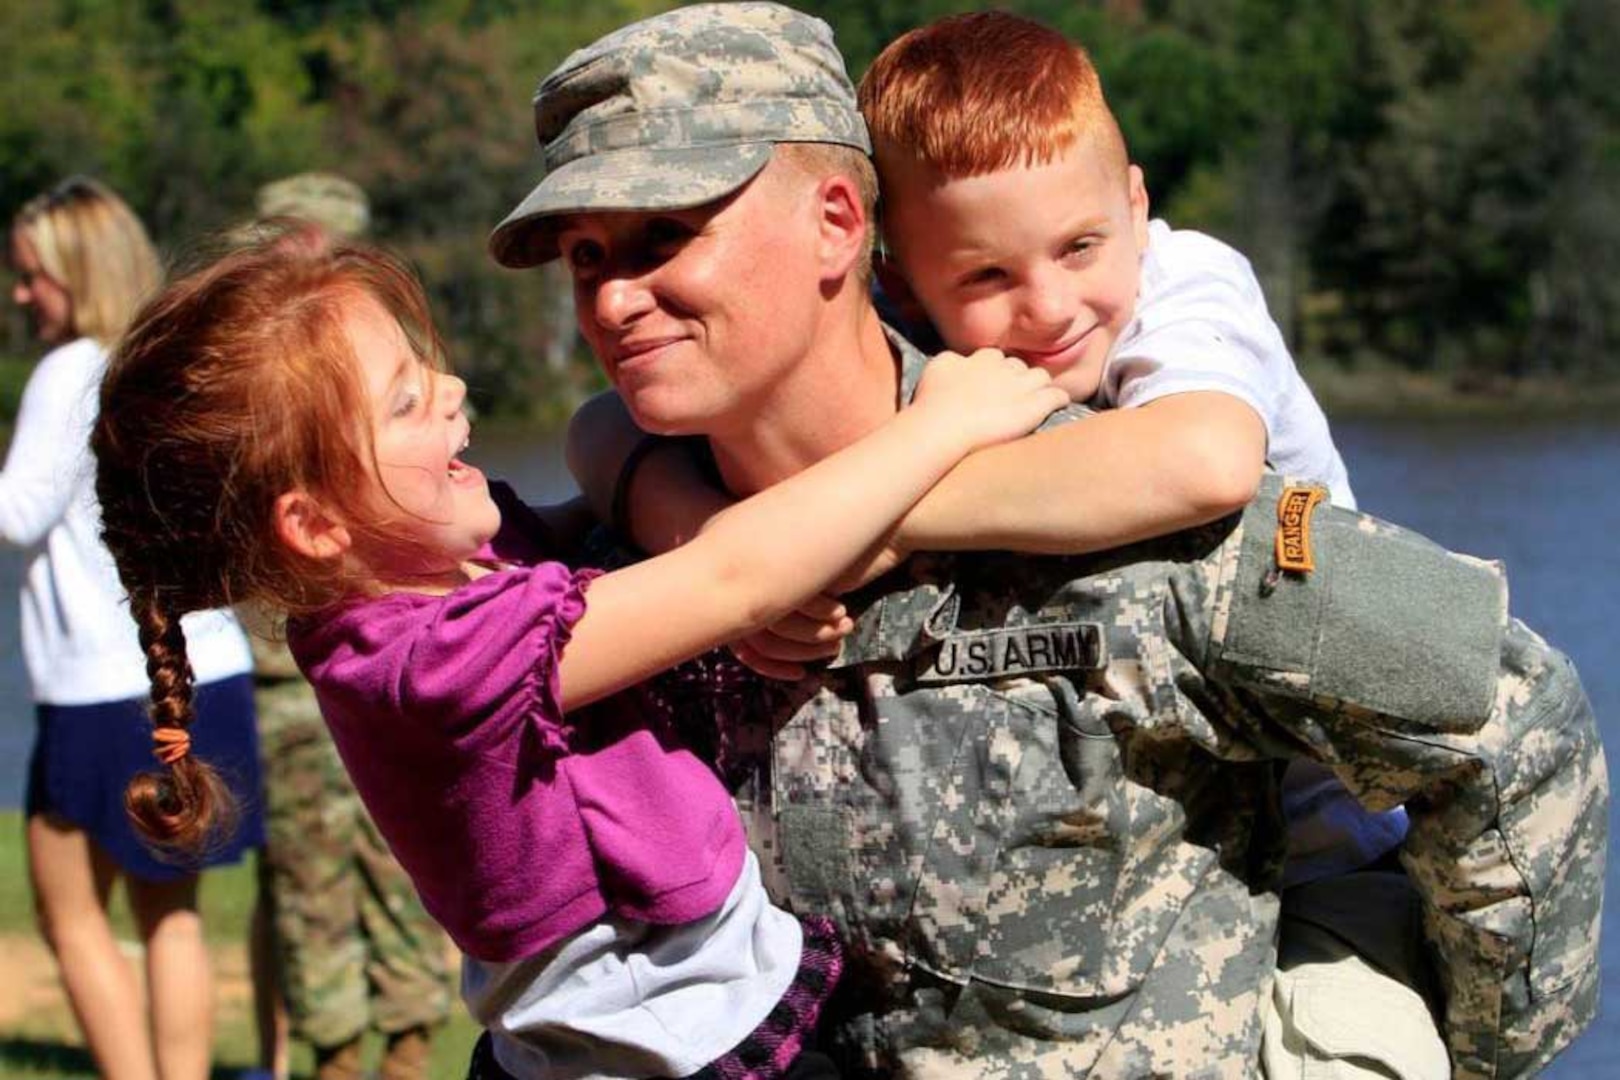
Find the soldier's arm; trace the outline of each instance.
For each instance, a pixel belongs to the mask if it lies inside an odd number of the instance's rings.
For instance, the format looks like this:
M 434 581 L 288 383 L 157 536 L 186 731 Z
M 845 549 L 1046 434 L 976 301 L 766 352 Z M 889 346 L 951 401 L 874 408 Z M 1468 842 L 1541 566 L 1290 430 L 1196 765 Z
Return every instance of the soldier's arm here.
M 959 465 L 902 520 L 896 542 L 906 551 L 1002 549 L 1045 554 L 1078 554 L 1104 550 L 1216 520 L 1245 506 L 1254 495 L 1264 467 L 1267 440 L 1264 424 L 1252 407 L 1235 396 L 1216 391 L 1197 391 L 1160 398 L 1138 408 L 1106 410 L 1079 422 L 1057 425 L 1027 438 L 973 454 Z
M 1427 902 L 1426 927 L 1439 956 L 1447 1000 L 1446 1031 L 1457 1076 L 1533 1077 L 1590 1022 L 1596 1010 L 1600 917 L 1607 848 L 1608 794 L 1605 758 L 1590 706 L 1569 660 L 1515 620 L 1504 640 L 1496 700 L 1490 720 L 1478 733 L 1435 740 L 1435 751 L 1472 755 L 1479 763 L 1459 785 L 1444 781 L 1429 785 L 1413 818 L 1402 861 Z
M 653 554 L 669 551 L 693 538 L 712 517 L 735 501 L 708 481 L 687 452 L 687 441 L 651 436 L 637 427 L 618 395 L 608 390 L 583 404 L 570 423 L 566 447 L 568 465 L 597 519 L 608 523 L 643 550 Z
M 1306 512 L 1306 533 L 1284 527 L 1270 482 L 1223 558 L 1209 602 L 1191 604 L 1209 615 L 1205 674 L 1255 704 L 1262 730 L 1250 733 L 1264 744 L 1301 746 L 1330 765 L 1356 796 L 1376 809 L 1405 802 L 1413 824 L 1400 857 L 1424 900 L 1426 933 L 1435 949 L 1446 998 L 1444 1028 L 1457 1078 L 1530 1076 L 1579 1033 L 1596 1012 L 1598 935 L 1607 841 L 1608 789 L 1603 750 L 1589 704 L 1570 661 L 1506 613 L 1505 585 L 1495 567 L 1441 550 L 1419 537 L 1368 517 L 1325 506 Z M 1304 553 L 1312 569 L 1280 571 L 1277 558 Z

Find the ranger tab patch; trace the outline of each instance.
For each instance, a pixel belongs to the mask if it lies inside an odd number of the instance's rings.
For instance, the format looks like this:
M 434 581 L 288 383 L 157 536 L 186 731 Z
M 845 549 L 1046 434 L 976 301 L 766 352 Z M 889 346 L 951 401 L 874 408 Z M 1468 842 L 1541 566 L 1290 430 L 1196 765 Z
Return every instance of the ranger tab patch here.
M 1102 626 L 1097 623 L 1043 623 L 998 629 L 957 633 L 944 637 L 930 664 L 917 675 L 918 685 L 985 680 L 1059 670 L 1101 671 L 1105 666 Z
M 1278 525 L 1275 541 L 1276 564 L 1279 570 L 1300 573 L 1308 573 L 1314 570 L 1310 530 L 1311 515 L 1316 505 L 1326 497 L 1325 489 L 1314 486 L 1289 486 L 1282 492 L 1277 505 Z

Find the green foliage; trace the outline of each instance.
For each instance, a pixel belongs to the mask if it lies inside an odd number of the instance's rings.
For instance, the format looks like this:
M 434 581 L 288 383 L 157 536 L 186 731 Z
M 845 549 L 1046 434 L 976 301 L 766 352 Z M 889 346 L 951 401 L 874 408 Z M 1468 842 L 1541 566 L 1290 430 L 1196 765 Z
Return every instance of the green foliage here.
M 1529 269 L 1527 305 L 1530 324 L 1525 367 L 1568 369 L 1578 374 L 1612 374 L 1620 360 L 1620 209 L 1620 89 L 1612 75 L 1614 44 L 1620 40 L 1620 8 L 1610 0 L 1569 0 L 1548 49 L 1538 60 L 1530 80 L 1538 174 L 1546 192 L 1536 203 L 1542 245 Z
M 1348 364 L 1362 357 L 1469 378 L 1508 374 L 1620 378 L 1620 88 L 1607 71 L 1620 40 L 1620 5 L 1604 0 L 1017 0 L 1007 6 L 1050 23 L 1092 51 L 1160 215 L 1217 233 L 1250 255 L 1280 321 L 1300 350 Z M 528 101 L 540 77 L 576 47 L 623 23 L 671 6 L 662 0 L 187 0 L 36 0 L 0 6 L 0 213 L 73 170 L 96 173 L 124 192 L 171 250 L 244 218 L 259 183 L 308 168 L 345 172 L 372 194 L 376 239 L 405 251 L 423 271 L 456 359 L 485 412 L 555 412 L 592 379 L 589 365 L 577 359 L 565 284 L 556 274 L 499 271 L 483 253 L 483 237 L 538 177 Z M 855 74 L 896 34 L 941 15 L 981 6 L 970 0 L 807 0 L 800 5 L 830 20 Z M 0 353 L 33 352 L 11 315 L 0 328 Z
M 93 172 L 129 198 L 165 247 L 182 252 L 248 216 L 259 184 L 297 171 L 322 169 L 344 173 L 367 189 L 373 201 L 375 238 L 406 253 L 422 270 L 457 364 L 468 374 L 475 403 L 486 412 L 551 413 L 590 383 L 589 366 L 573 358 L 571 315 L 556 276 L 500 271 L 483 253 L 483 238 L 538 177 L 528 101 L 539 78 L 574 48 L 618 25 L 670 6 L 657 0 L 622 0 L 594 5 L 470 0 L 184 0 L 135 4 L 120 0 L 37 0 L 0 9 L 0 211 L 9 217 L 20 203 L 71 171 Z M 35 351 L 13 313 L 0 334 L 0 350 L 21 355 Z

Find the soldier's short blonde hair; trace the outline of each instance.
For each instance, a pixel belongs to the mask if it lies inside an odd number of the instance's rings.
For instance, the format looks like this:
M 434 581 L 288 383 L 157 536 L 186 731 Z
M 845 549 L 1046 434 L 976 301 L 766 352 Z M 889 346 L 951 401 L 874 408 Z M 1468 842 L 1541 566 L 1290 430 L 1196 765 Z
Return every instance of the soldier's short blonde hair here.
M 160 262 L 143 225 L 122 199 L 103 184 L 87 177 L 73 176 L 26 203 L 14 218 L 13 227 L 32 247 L 44 272 L 65 290 L 71 301 L 71 331 L 110 347 L 120 337 L 141 304 L 157 289 L 162 277 Z

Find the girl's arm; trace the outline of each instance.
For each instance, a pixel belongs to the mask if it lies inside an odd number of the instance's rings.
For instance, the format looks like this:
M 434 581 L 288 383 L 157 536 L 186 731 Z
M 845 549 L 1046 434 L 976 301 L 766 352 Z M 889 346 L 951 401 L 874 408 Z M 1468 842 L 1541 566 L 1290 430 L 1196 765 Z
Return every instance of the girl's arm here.
M 672 552 L 599 578 L 591 585 L 586 613 L 575 626 L 558 668 L 564 709 L 579 707 L 774 620 L 822 589 L 875 542 L 933 484 L 971 450 L 1026 433 L 1067 400 L 1045 374 L 990 352 L 969 357 L 945 356 L 930 365 L 913 404 L 866 438 L 779 484 L 714 516 L 699 535 Z
M 871 552 L 838 587 L 865 582 L 903 559 L 908 551 L 1002 549 L 1040 553 L 1076 554 L 1111 548 L 1217 519 L 1249 502 L 1263 470 L 1266 435 L 1257 413 L 1238 398 L 1217 392 L 1196 392 L 1163 398 L 1139 408 L 1109 411 L 969 454 L 914 506 L 890 535 L 887 549 Z M 687 453 L 685 441 L 650 436 L 638 429 L 620 400 L 611 391 L 585 404 L 572 422 L 568 438 L 569 464 L 599 518 L 611 521 L 644 551 L 671 551 L 696 535 L 733 500 L 706 479 Z M 832 654 L 848 624 L 842 608 L 830 597 L 815 597 L 781 621 L 730 643 L 738 658 L 764 676 L 788 679 L 803 677 L 802 663 Z M 633 456 L 640 457 L 628 474 L 624 465 Z
M 1267 435 L 1258 414 L 1240 399 L 1220 392 L 1195 392 L 1165 397 L 1138 408 L 1108 411 L 969 454 L 908 512 L 891 535 L 887 550 L 877 552 L 840 587 L 868 580 L 900 561 L 908 551 L 1002 549 L 1037 553 L 1076 554 L 1107 549 L 1214 520 L 1248 504 L 1263 471 Z M 607 392 L 582 407 L 569 429 L 569 460 L 575 476 L 602 520 L 610 520 L 644 551 L 669 551 L 687 541 L 732 500 L 706 480 L 686 451 L 685 441 L 651 437 L 637 428 L 617 395 Z M 831 598 L 815 598 L 794 615 L 731 644 L 740 659 L 763 675 L 789 679 L 803 677 L 803 662 L 832 654 L 847 622 Z M 624 465 L 634 455 L 640 458 L 627 474 Z

